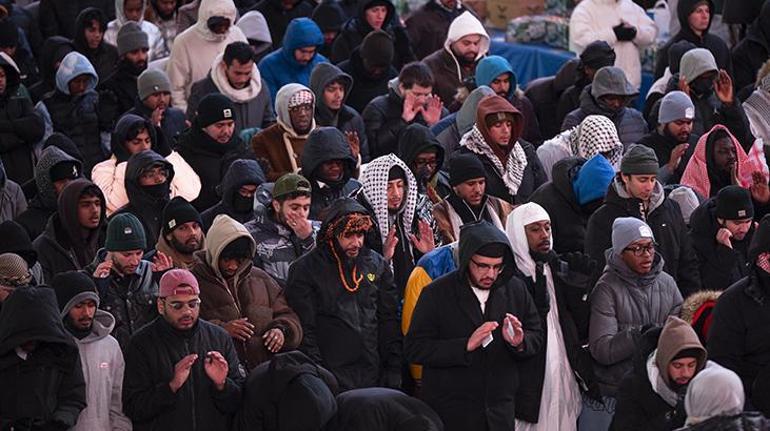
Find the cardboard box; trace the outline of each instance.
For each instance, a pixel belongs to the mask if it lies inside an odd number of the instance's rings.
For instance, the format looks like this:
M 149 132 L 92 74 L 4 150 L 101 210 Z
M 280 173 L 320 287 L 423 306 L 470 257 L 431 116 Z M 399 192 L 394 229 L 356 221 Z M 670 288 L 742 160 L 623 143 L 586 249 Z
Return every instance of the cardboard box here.
M 510 20 L 522 16 L 538 14 L 542 14 L 545 9 L 545 0 L 487 0 L 487 4 L 488 22 L 490 27 L 498 29 L 506 29 Z

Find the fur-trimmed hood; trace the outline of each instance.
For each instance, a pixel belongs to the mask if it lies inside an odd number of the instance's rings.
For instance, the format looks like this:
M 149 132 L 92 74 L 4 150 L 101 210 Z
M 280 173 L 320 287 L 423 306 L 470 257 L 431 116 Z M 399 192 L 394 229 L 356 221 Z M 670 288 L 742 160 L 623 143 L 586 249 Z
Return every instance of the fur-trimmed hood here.
M 722 293 L 721 291 L 708 290 L 704 290 L 692 294 L 686 298 L 682 304 L 680 314 L 681 319 L 691 324 L 693 323 L 693 318 L 698 310 L 705 304 L 710 301 L 716 302 Z

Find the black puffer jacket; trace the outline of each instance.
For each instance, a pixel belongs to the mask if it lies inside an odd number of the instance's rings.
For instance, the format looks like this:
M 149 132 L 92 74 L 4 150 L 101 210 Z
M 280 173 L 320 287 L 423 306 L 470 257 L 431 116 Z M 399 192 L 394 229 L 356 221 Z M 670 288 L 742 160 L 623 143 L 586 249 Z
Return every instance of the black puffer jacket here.
M 368 103 L 378 96 L 386 95 L 388 92 L 388 82 L 398 76 L 398 71 L 392 65 L 380 76 L 373 76 L 366 71 L 358 47 L 351 52 L 349 59 L 341 62 L 337 66 L 344 72 L 351 76 L 355 84 L 346 100 L 346 104 L 362 114 Z
M 16 290 L 3 304 L 0 314 L 0 387 L 4 388 L 0 393 L 0 429 L 40 431 L 69 429 L 75 425 L 81 412 L 86 406 L 86 388 L 79 353 L 71 335 L 66 332 L 59 314 L 56 297 L 53 290 L 45 287 L 37 288 L 30 287 Z M 39 344 L 24 361 L 19 357 L 15 349 L 28 341 L 35 341 Z
M 746 37 L 735 46 L 732 51 L 732 58 L 734 70 L 734 88 L 738 90 L 755 83 L 757 72 L 765 61 L 770 57 L 770 4 L 766 1 L 756 19 L 747 32 Z
M 605 251 L 611 247 L 612 225 L 614 220 L 619 217 L 634 217 L 645 221 L 651 228 L 658 246 L 656 250 L 665 259 L 664 271 L 675 278 L 683 297 L 702 289 L 698 268 L 698 262 L 679 206 L 675 201 L 665 198 L 662 186 L 658 183 L 652 193 L 650 210 L 642 212 L 643 204 L 640 199 L 630 197 L 620 179 L 616 177 L 608 190 L 604 203 L 589 219 L 586 233 L 585 250 L 602 268 L 605 263 Z
M 115 64 L 115 68 L 113 72 L 106 76 L 100 77 L 100 82 L 97 88 L 100 96 L 100 108 L 112 118 L 106 118 L 102 121 L 108 121 L 114 125 L 122 114 L 126 112 L 134 106 L 135 101 L 138 97 L 138 93 L 137 82 L 139 74 L 143 71 L 136 68 L 129 60 L 125 59 Z
M 315 130 L 309 137 L 304 146 L 301 161 L 303 175 L 311 182 L 312 192 L 309 219 L 318 220 L 324 219 L 323 213 L 337 198 L 353 196 L 361 187 L 360 182 L 353 178 L 356 168 L 356 160 L 353 156 L 349 146 L 340 132 L 331 127 L 322 127 Z M 343 174 L 341 179 L 334 183 L 325 182 L 320 180 L 318 171 L 322 164 L 332 160 L 343 160 Z M 323 182 L 323 187 L 319 182 Z
M 546 140 L 551 139 L 559 133 L 560 126 L 566 114 L 578 107 L 578 98 L 582 88 L 575 90 L 574 103 L 570 97 L 569 102 L 565 102 L 565 107 L 561 108 L 561 100 L 566 92 L 575 81 L 575 75 L 579 60 L 574 59 L 564 63 L 555 76 L 539 78 L 528 83 L 525 92 L 534 107 L 542 137 Z M 564 113 L 559 115 L 559 111 Z
M 680 0 L 677 6 L 677 14 L 680 26 L 680 31 L 669 40 L 656 54 L 655 75 L 656 80 L 663 76 L 669 60 L 668 51 L 671 45 L 681 40 L 686 40 L 696 45 L 696 47 L 708 49 L 714 56 L 718 67 L 725 70 L 732 75 L 732 62 L 729 49 L 726 43 L 719 37 L 710 33 L 708 27 L 701 37 L 694 33 L 690 27 L 688 21 L 689 16 L 692 12 L 703 0 Z M 712 19 L 709 23 L 709 28 L 712 23 L 714 14 L 717 14 L 713 0 L 707 0 Z M 738 89 L 742 87 L 734 87 Z
M 298 259 L 290 268 L 286 291 L 286 297 L 291 307 L 301 319 L 304 335 L 299 349 L 314 361 L 332 372 L 337 379 L 341 390 L 392 384 L 400 376 L 401 358 L 401 334 L 398 313 L 398 295 L 390 268 L 382 256 L 366 247 L 362 248 L 355 259 L 347 259 L 334 240 L 321 239 L 315 249 Z M 330 212 L 321 229 L 321 237 L 326 238 L 325 234 L 333 221 L 352 213 L 366 214 L 366 210 L 352 199 L 338 200 Z M 356 291 L 350 292 L 343 287 L 341 276 L 345 277 L 347 285 Z M 358 275 L 359 287 L 351 281 L 350 273 Z
M 193 328 L 184 332 L 176 330 L 162 317 L 158 317 L 134 335 L 125 351 L 125 375 L 123 387 L 123 400 L 124 412 L 133 421 L 134 431 L 144 431 L 165 429 L 206 430 L 230 430 L 232 417 L 241 405 L 242 386 L 245 378 L 230 336 L 220 327 L 199 319 Z M 204 368 L 204 355 L 211 351 L 217 351 L 225 358 L 229 368 L 223 391 L 216 391 Z M 192 367 L 188 380 L 175 394 L 170 391 L 168 384 L 173 378 L 175 366 L 184 356 L 195 352 L 200 356 Z
M 624 107 L 618 112 L 611 112 L 602 108 L 591 94 L 592 84 L 588 84 L 583 90 L 580 96 L 580 106 L 571 112 L 565 117 L 561 127 L 562 132 L 579 125 L 588 115 L 602 115 L 612 120 L 616 127 L 620 140 L 626 148 L 633 144 L 638 142 L 647 132 L 647 123 L 642 114 L 637 110 L 631 107 Z M 622 95 L 622 90 L 617 92 Z
M 226 214 L 240 223 L 244 224 L 253 219 L 255 217 L 253 199 L 250 206 L 244 211 L 236 209 L 235 205 L 236 199 L 239 195 L 239 189 L 245 185 L 254 185 L 258 186 L 266 181 L 265 175 L 259 165 L 255 160 L 248 160 L 238 159 L 231 164 L 222 181 L 216 188 L 217 193 L 221 198 L 220 202 L 202 213 L 201 216 L 204 226 L 204 230 L 208 231 L 217 215 L 222 214 Z
M 426 403 L 414 397 L 410 397 L 402 392 L 384 388 L 366 388 L 347 391 L 337 396 L 337 403 L 338 411 L 328 428 L 337 431 L 358 431 L 362 430 L 371 431 L 409 430 L 432 431 L 443 431 L 444 427 L 440 418 Z
M 52 36 L 44 41 L 39 57 L 40 61 L 39 67 L 41 80 L 29 88 L 30 95 L 34 104 L 38 102 L 45 94 L 55 90 L 55 77 L 57 66 L 68 53 L 76 50 L 75 46 L 71 40 L 65 37 L 59 36 Z

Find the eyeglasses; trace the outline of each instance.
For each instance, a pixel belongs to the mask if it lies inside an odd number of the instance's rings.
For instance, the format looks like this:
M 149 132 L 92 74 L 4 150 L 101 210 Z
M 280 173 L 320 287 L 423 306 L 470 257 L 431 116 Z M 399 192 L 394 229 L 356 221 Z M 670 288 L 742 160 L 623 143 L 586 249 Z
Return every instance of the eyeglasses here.
M 156 167 L 144 171 L 141 175 L 141 179 L 150 180 L 161 179 L 164 181 L 168 178 L 168 170 L 163 167 Z
M 501 263 L 501 264 L 492 265 L 490 264 L 483 264 L 479 263 L 472 259 L 470 261 L 478 268 L 483 271 L 486 272 L 490 271 L 490 270 L 496 273 L 500 273 L 505 267 L 505 265 Z
M 434 168 L 438 165 L 438 163 L 437 159 L 421 159 L 417 158 L 419 159 L 415 159 L 415 165 L 418 167 L 428 166 Z
M 645 254 L 655 254 L 656 243 L 651 243 L 651 244 L 644 246 L 639 245 L 625 248 L 623 251 L 631 252 L 634 256 L 639 257 L 643 256 Z
M 163 298 L 164 303 L 165 303 L 173 309 L 177 311 L 181 310 L 186 306 L 192 310 L 196 310 L 200 306 L 201 302 L 200 300 L 194 300 L 187 302 L 182 302 L 178 301 L 168 302 Z

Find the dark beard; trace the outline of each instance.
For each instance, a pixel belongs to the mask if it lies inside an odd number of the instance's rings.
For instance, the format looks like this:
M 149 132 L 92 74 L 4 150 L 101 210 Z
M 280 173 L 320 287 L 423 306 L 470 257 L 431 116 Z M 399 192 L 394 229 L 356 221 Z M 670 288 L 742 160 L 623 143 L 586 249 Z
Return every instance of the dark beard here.
M 147 62 L 140 63 L 138 65 L 129 61 L 124 59 L 121 65 L 124 70 L 128 73 L 133 76 L 137 76 L 138 77 L 141 73 L 147 69 Z
M 665 136 L 669 138 L 678 144 L 688 143 L 689 142 L 690 134 L 687 135 L 687 139 L 683 141 L 680 141 L 676 135 L 672 134 L 668 128 L 669 127 L 663 127 L 664 132 L 664 136 Z
M 171 236 L 170 242 L 172 247 L 181 254 L 190 255 L 199 250 L 201 242 L 199 242 L 198 248 L 194 248 L 187 245 L 178 241 L 175 237 Z

